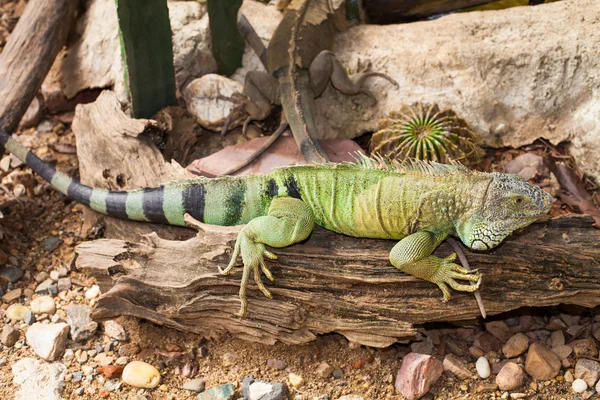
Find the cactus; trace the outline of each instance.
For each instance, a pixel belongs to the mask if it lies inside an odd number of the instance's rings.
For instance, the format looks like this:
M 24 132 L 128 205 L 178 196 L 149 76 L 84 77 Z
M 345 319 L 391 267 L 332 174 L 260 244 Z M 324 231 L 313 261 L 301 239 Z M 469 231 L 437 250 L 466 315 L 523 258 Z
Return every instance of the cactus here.
M 397 112 L 393 112 L 379 123 L 379 130 L 371 137 L 370 148 L 371 152 L 387 158 L 400 160 L 410 157 L 420 159 L 446 163 L 452 160 L 458 161 L 469 167 L 474 167 L 482 160 L 484 152 L 481 147 L 482 139 L 468 127 L 464 120 L 458 117 L 454 111 L 450 110 L 441 111 L 437 105 L 424 104 L 419 102 L 411 106 L 404 106 Z

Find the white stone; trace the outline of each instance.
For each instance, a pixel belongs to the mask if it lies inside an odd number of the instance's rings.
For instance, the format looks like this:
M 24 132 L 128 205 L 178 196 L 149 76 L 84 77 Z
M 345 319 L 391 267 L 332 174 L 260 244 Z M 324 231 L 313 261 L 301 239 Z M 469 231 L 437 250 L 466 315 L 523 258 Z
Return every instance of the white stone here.
M 187 110 L 203 128 L 220 131 L 227 117 L 236 105 L 235 95 L 243 92 L 243 85 L 236 81 L 220 75 L 214 74 L 208 74 L 192 81 L 183 91 Z M 240 125 L 243 121 L 245 114 L 241 113 L 230 122 L 229 129 L 233 129 Z
M 92 287 L 85 291 L 85 298 L 89 300 L 98 297 L 100 293 L 100 289 L 98 285 L 93 285 Z
M 25 335 L 28 343 L 39 356 L 49 361 L 52 361 L 61 356 L 65 348 L 69 330 L 69 325 L 65 323 L 51 324 L 34 323 L 27 331 Z
M 476 369 L 479 375 L 482 379 L 486 379 L 490 376 L 491 372 L 489 361 L 484 357 L 479 357 L 476 363 Z
M 290 371 L 288 378 L 291 385 L 295 388 L 297 388 L 303 385 L 304 381 L 304 379 L 300 376 L 294 373 L 291 373 Z
M 249 396 L 250 400 L 260 399 L 260 398 L 266 394 L 270 393 L 272 389 L 272 385 L 266 382 L 260 381 L 256 381 L 258 382 L 253 382 L 249 387 Z
M 140 361 L 133 361 L 128 364 L 125 367 L 122 374 L 122 380 L 129 385 L 140 388 L 149 388 L 149 389 L 157 387 L 160 381 L 160 374 L 158 370 L 150 364 Z
M 14 399 L 17 400 L 29 400 L 33 399 L 56 400 L 62 399 L 61 394 L 62 393 L 66 367 L 59 363 L 47 363 L 31 358 L 24 358 L 12 364 L 13 384 L 17 388 Z
M 588 386 L 586 382 L 582 379 L 575 379 L 572 384 L 572 388 L 575 393 L 581 393 L 585 392 L 588 388 Z
M 35 314 L 54 314 L 56 310 L 56 306 L 54 301 L 52 297 L 48 296 L 42 296 L 32 300 L 30 305 L 31 311 Z

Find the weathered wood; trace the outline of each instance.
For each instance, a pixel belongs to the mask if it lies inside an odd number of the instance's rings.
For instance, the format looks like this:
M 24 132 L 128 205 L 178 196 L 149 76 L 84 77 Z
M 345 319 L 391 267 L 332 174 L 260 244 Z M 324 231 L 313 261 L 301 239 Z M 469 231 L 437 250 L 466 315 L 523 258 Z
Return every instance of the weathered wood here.
M 75 14 L 77 0 L 30 0 L 24 12 L 12 33 L 0 56 L 0 127 L 11 133 L 15 129 L 36 94 L 54 61 L 56 56 L 65 43 Z
M 397 22 L 405 20 L 413 20 L 426 18 L 431 16 L 489 3 L 496 0 L 363 0 L 363 7 L 370 23 L 378 23 L 380 24 Z
M 103 91 L 95 102 L 78 106 L 72 127 L 76 137 L 81 182 L 94 187 L 115 190 L 124 190 L 154 186 L 170 180 L 183 179 L 194 176 L 175 162 L 166 161 L 159 150 L 154 146 L 150 138 L 153 132 L 160 132 L 155 121 L 143 119 L 132 119 L 125 115 L 115 94 L 110 91 Z M 187 229 L 154 224 L 127 222 L 112 218 L 107 218 L 107 226 L 110 236 L 134 240 L 139 239 L 141 235 L 156 231 L 164 238 L 181 238 L 190 236 Z
M 276 281 L 269 285 L 274 300 L 265 299 L 253 283 L 249 290 L 249 313 L 245 320 L 234 316 L 239 307 L 238 293 L 241 270 L 231 276 L 220 276 L 216 268 L 228 264 L 236 229 L 208 226 L 206 231 L 187 241 L 169 241 L 150 234 L 142 244 L 108 239 L 85 243 L 77 247 L 77 266 L 98 280 L 103 292 L 94 315 L 101 319 L 131 314 L 164 325 L 210 337 L 227 332 L 239 338 L 267 343 L 305 343 L 315 339 L 315 335 L 328 332 L 338 332 L 353 340 L 367 345 L 383 347 L 415 335 L 414 325 L 434 321 L 456 321 L 477 318 L 479 311 L 473 295 L 454 292 L 450 302 L 442 303 L 440 290 L 431 284 L 403 274 L 389 264 L 388 253 L 395 242 L 347 237 L 318 228 L 305 243 L 275 250 L 280 259 L 270 265 Z M 486 253 L 466 252 L 472 267 L 483 272 L 482 298 L 489 315 L 527 306 L 546 306 L 564 303 L 592 307 L 600 304 L 600 231 L 592 228 L 592 218 L 571 215 L 533 225 L 519 234 L 515 234 L 496 249 Z M 443 244 L 436 254 L 447 255 L 451 250 Z

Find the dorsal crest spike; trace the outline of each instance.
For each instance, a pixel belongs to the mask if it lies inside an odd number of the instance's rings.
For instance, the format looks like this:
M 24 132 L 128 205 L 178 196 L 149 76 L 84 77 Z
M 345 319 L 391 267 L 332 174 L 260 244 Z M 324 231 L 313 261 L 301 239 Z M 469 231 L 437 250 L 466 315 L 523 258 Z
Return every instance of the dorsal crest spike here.
M 457 173 L 472 174 L 480 174 L 480 172 L 471 170 L 457 161 L 452 161 L 448 164 L 443 164 L 431 161 L 426 161 L 410 158 L 402 161 L 386 158 L 376 153 L 370 157 L 360 152 L 355 152 L 353 155 L 356 161 L 355 166 L 361 169 L 374 169 L 400 173 L 409 173 L 414 172 L 432 175 L 444 175 Z

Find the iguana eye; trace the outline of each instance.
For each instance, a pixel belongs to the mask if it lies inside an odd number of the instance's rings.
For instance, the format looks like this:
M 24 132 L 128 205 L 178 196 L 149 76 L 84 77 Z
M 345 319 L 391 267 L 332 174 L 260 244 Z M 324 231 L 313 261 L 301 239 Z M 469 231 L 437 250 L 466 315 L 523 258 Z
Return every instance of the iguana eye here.
M 515 204 L 518 205 L 522 203 L 524 199 L 523 198 L 519 196 L 520 197 L 516 197 L 514 201 Z

